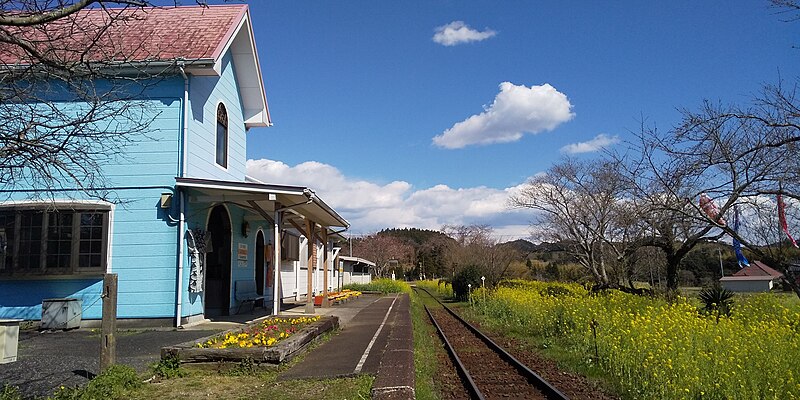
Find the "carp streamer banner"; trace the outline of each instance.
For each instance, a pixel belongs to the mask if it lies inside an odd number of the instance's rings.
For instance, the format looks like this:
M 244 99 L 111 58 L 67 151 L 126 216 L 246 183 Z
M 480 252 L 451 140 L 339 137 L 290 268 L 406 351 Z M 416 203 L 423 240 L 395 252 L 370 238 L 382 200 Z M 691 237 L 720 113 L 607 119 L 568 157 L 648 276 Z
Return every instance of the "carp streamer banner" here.
M 712 199 L 705 193 L 700 193 L 699 203 L 700 207 L 712 221 L 714 221 L 720 225 L 725 227 L 726 223 L 725 220 L 720 217 L 718 207 L 714 203 Z
M 749 266 L 749 262 L 744 255 L 742 251 L 742 247 L 740 241 L 733 237 L 732 238 L 732 245 L 740 268 L 744 267 Z M 734 205 L 734 209 L 733 232 L 738 234 L 739 224 L 740 224 L 739 215 L 738 205 Z
M 791 235 L 789 231 L 788 226 L 785 215 L 785 205 L 782 198 L 781 194 L 777 194 L 777 201 L 779 221 L 782 229 L 787 236 L 791 241 L 793 245 L 797 248 L 798 246 L 795 240 Z

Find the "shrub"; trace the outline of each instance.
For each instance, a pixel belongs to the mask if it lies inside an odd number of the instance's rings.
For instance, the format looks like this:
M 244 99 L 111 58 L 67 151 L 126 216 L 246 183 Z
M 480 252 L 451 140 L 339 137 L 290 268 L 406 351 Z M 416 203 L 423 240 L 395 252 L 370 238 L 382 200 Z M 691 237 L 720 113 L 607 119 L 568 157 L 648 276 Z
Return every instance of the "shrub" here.
M 403 281 L 393 280 L 386 278 L 379 279 L 376 279 L 367 284 L 350 284 L 343 286 L 343 289 L 349 289 L 363 292 L 368 291 L 379 292 L 384 294 L 391 293 L 409 293 L 411 290 L 409 285 Z
M 231 376 L 251 376 L 255 375 L 259 373 L 259 364 L 249 357 L 246 357 L 226 372 L 226 375 Z
M 181 367 L 179 359 L 175 355 L 171 355 L 156 362 L 151 365 L 151 369 L 154 375 L 161 379 L 168 379 L 185 376 L 185 371 Z
M 22 400 L 22 395 L 17 387 L 4 384 L 0 392 L 0 400 Z
M 476 266 L 472 265 L 466 267 L 460 271 L 454 276 L 452 284 L 453 292 L 454 296 L 457 300 L 464 301 L 468 300 L 469 292 L 469 284 L 475 290 L 481 287 L 481 281 L 482 271 Z
M 730 316 L 731 310 L 734 303 L 733 298 L 735 294 L 717 284 L 703 289 L 702 289 L 698 295 L 699 298 L 703 304 L 703 309 L 709 313 L 715 313 L 718 317 L 721 315 Z
M 133 368 L 123 365 L 113 365 L 90 381 L 85 387 L 81 388 L 75 387 L 71 388 L 62 386 L 48 399 L 57 400 L 87 400 L 118 399 L 127 398 L 127 393 L 131 390 L 141 387 L 142 383 L 139 376 Z

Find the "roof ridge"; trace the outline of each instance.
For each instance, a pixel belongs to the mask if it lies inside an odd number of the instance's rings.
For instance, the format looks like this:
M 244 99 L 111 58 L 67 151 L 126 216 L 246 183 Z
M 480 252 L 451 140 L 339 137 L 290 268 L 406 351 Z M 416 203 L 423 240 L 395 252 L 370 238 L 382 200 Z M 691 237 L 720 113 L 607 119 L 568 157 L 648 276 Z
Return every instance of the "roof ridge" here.
M 119 7 L 99 7 L 85 8 L 78 11 L 79 12 L 92 12 L 101 11 L 105 12 L 110 11 L 140 10 L 148 10 L 159 9 L 163 10 L 174 9 L 201 8 L 248 8 L 248 4 L 212 4 L 210 5 L 176 5 L 154 6 L 147 6 L 141 7 L 137 6 Z

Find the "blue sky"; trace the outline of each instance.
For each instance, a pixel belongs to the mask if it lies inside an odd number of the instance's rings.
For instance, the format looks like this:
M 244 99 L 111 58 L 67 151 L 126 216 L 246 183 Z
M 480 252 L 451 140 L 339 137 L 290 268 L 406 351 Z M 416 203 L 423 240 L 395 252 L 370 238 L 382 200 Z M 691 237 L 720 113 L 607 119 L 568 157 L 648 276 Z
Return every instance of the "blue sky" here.
M 703 99 L 745 103 L 763 83 L 774 82 L 780 77 L 793 82 L 800 72 L 800 22 L 790 23 L 765 1 L 721 1 L 621 2 L 444 1 L 394 2 L 370 1 L 269 1 L 249 2 L 274 127 L 253 129 L 248 135 L 248 173 L 268 182 L 309 185 L 351 222 L 353 233 L 367 233 L 387 227 L 412 226 L 435 229 L 444 224 L 487 223 L 503 238 L 527 235 L 531 213 L 506 210 L 505 197 L 529 177 L 545 170 L 569 149 L 586 151 L 581 157 L 597 156 L 594 145 L 619 146 L 640 126 L 641 119 L 667 130 L 679 120 L 678 107 L 696 107 Z M 445 38 L 471 40 L 460 43 L 433 41 L 438 29 Z

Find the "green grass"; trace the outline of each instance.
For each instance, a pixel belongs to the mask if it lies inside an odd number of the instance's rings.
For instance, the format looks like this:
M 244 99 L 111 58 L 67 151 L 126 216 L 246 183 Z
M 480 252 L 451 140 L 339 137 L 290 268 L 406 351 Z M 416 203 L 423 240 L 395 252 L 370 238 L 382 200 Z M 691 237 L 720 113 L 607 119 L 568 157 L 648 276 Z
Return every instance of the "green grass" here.
M 216 400 L 229 399 L 271 399 L 301 400 L 323 399 L 362 400 L 369 399 L 374 377 L 370 375 L 362 375 L 350 378 L 332 379 L 309 379 L 285 381 L 277 381 L 278 374 L 303 360 L 303 354 L 284 365 L 277 366 L 258 364 L 249 359 L 239 363 L 215 363 L 175 365 L 169 361 L 154 364 L 150 373 L 140 377 L 128 366 L 113 366 L 107 374 L 102 374 L 83 387 L 63 387 L 51 396 L 51 400 L 131 399 L 211 398 Z M 0 391 L 0 400 L 20 400 L 19 393 L 15 388 L 7 387 Z M 142 384 L 143 380 L 160 371 L 159 377 L 150 383 Z M 327 334 L 311 348 L 316 347 L 330 339 L 331 334 Z
M 342 289 L 347 289 L 365 292 L 366 291 L 379 292 L 384 294 L 391 293 L 410 293 L 411 289 L 407 283 L 403 281 L 387 279 L 388 278 L 374 279 L 371 283 L 365 284 L 353 284 L 345 285 Z
M 18 388 L 4 384 L 0 390 L 0 400 L 22 400 L 22 396 Z
M 195 368 L 187 368 L 188 374 L 185 378 L 173 379 L 155 384 L 147 385 L 137 392 L 130 394 L 130 399 L 194 398 L 233 399 L 321 399 L 325 398 L 354 400 L 369 399 L 374 376 L 364 375 L 351 378 L 331 379 L 311 379 L 284 381 L 277 381 L 279 370 L 261 370 L 252 374 L 233 374 Z
M 424 309 L 421 297 L 414 292 L 411 296 L 411 314 L 413 326 L 414 346 L 414 357 L 416 386 L 415 390 L 416 398 L 422 400 L 434 400 L 439 398 L 435 383 L 437 371 L 437 360 L 436 351 L 443 351 L 439 345 L 436 334 L 435 329 L 427 323 L 428 317 Z

